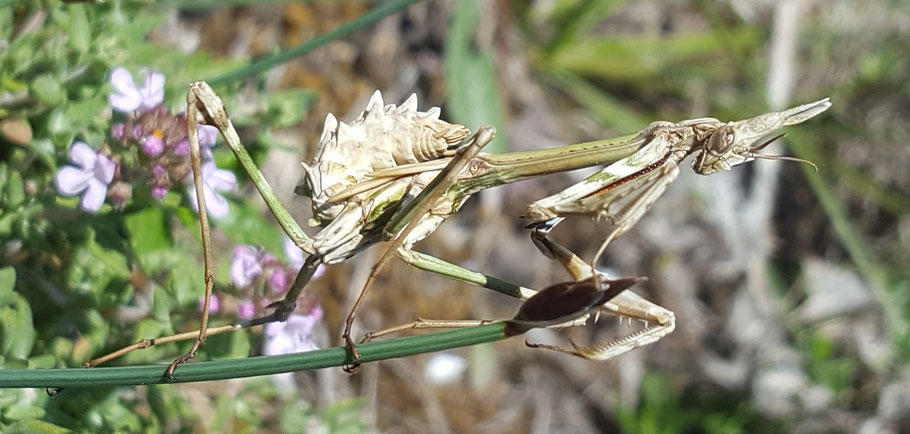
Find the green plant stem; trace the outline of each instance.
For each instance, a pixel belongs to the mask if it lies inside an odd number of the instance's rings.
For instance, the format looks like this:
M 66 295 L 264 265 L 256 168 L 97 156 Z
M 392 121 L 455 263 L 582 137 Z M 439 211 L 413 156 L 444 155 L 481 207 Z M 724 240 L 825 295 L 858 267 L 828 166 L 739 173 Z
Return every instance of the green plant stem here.
M 851 221 L 843 204 L 831 190 L 821 173 L 817 172 L 807 165 L 801 165 L 809 183 L 831 223 L 832 228 L 853 262 L 871 287 L 883 309 L 888 325 L 895 332 L 895 338 L 903 339 L 910 331 L 910 325 L 901 313 L 901 305 L 889 289 L 887 272 L 880 267 L 860 234 L 854 229 L 855 225 Z M 824 160 L 821 150 L 815 142 L 810 139 L 808 134 L 798 131 L 789 131 L 791 151 L 799 158 L 820 163 Z
M 150 365 L 119 367 L 18 370 L 0 370 L 0 388 L 39 388 L 98 387 L 195 382 L 257 376 L 341 366 L 352 362 L 344 348 L 337 347 L 304 353 L 191 363 L 179 367 L 170 381 L 163 376 L 168 365 Z M 369 362 L 402 357 L 501 340 L 506 337 L 502 321 L 480 326 L 388 340 L 358 345 L 361 362 Z
M 279 52 L 273 55 L 251 63 L 245 66 L 219 76 L 206 80 L 212 86 L 247 77 L 267 70 L 277 65 L 305 55 L 311 51 L 324 45 L 370 25 L 385 17 L 395 13 L 418 0 L 390 0 L 382 2 L 376 7 L 360 17 L 350 22 L 344 24 L 333 30 L 287 50 Z

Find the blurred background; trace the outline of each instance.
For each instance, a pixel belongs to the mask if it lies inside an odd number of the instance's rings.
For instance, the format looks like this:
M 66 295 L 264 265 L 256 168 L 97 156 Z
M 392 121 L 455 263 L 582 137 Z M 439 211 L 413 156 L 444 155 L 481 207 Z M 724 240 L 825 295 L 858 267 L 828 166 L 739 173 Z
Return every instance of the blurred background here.
M 285 377 L 162 386 L 72 390 L 50 399 L 41 390 L 0 390 L 0 424 L 8 428 L 189 432 L 748 432 L 910 432 L 910 301 L 907 293 L 910 253 L 909 55 L 910 3 L 886 0 L 672 1 L 575 0 L 415 2 L 375 23 L 256 74 L 230 76 L 247 64 L 311 40 L 391 2 L 150 2 L 110 0 L 100 3 L 0 1 L 0 126 L 2 130 L 0 252 L 3 367 L 72 367 L 141 338 L 192 330 L 198 321 L 202 249 L 193 234 L 195 219 L 183 195 L 173 191 L 160 203 L 135 194 L 126 205 L 87 214 L 56 194 L 51 181 L 74 139 L 107 144 L 111 121 L 108 78 L 115 67 L 165 73 L 165 102 L 179 113 L 188 82 L 212 78 L 244 140 L 284 203 L 302 223 L 310 217 L 309 201 L 292 193 L 302 179 L 301 161 L 311 161 L 327 112 L 351 122 L 378 88 L 390 104 L 417 92 L 422 110 L 439 105 L 444 119 L 471 127 L 493 124 L 499 133 L 489 153 L 538 149 L 634 133 L 652 121 L 705 117 L 738 120 L 831 96 L 833 107 L 765 151 L 808 159 L 818 166 L 761 160 L 704 178 L 687 168 L 636 227 L 610 245 L 600 266 L 619 276 L 649 276 L 634 291 L 677 313 L 676 331 L 658 342 L 601 363 L 525 347 L 521 339 L 366 365 L 354 377 L 332 368 Z M 570 279 L 567 274 L 532 248 L 520 218 L 529 203 L 581 180 L 591 170 L 554 175 L 490 190 L 477 197 L 414 249 L 534 289 Z M 422 319 L 510 318 L 520 304 L 511 298 L 412 269 L 396 260 L 377 282 L 356 326 L 361 332 Z M 225 146 L 217 145 L 214 160 L 240 177 L 241 189 L 230 195 L 231 215 L 215 222 L 221 309 L 214 317 L 217 324 L 232 321 L 240 295 L 228 277 L 231 250 L 236 244 L 259 244 L 281 258 L 281 239 L 265 207 Z M 318 347 L 338 346 L 342 321 L 376 258 L 372 249 L 333 267 L 308 286 L 306 297 L 325 311 L 313 335 Z M 638 326 L 603 316 L 598 323 L 563 331 L 535 331 L 528 339 L 558 344 L 599 342 Z M 610 228 L 576 217 L 551 236 L 590 259 Z M 254 330 L 210 339 L 199 359 L 261 355 L 263 333 Z M 138 351 L 111 364 L 167 362 L 187 349 L 188 343 Z

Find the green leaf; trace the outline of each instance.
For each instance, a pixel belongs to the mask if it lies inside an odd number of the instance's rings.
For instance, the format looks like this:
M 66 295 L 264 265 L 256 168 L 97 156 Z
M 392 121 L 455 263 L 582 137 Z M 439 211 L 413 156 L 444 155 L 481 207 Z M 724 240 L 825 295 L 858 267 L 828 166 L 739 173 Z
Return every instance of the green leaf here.
M 45 413 L 42 407 L 24 404 L 25 400 L 21 403 L 13 406 L 4 410 L 4 417 L 14 420 L 30 420 L 39 419 L 44 416 Z M 5 429 L 4 432 L 8 432 Z
M 170 264 L 172 242 L 169 235 L 163 212 L 160 208 L 153 207 L 131 214 L 125 218 L 125 224 L 130 235 L 129 241 L 133 251 L 136 255 L 143 270 L 147 273 L 155 273 Z
M 4 268 L 0 268 L 0 295 L 1 295 L 13 292 L 16 279 L 16 275 L 15 270 L 11 267 L 6 267 Z
M 63 104 L 66 98 L 65 92 L 59 81 L 49 74 L 45 74 L 36 78 L 31 85 L 31 95 L 40 102 L 50 106 L 55 106 Z
M 108 104 L 106 97 L 103 93 L 99 92 L 91 97 L 69 103 L 63 111 L 62 115 L 67 121 L 67 128 L 72 131 L 78 131 L 89 127 L 93 125 L 97 122 L 101 122 L 101 115 Z
M 278 257 L 283 257 L 283 251 L 282 232 L 267 222 L 261 212 L 247 201 L 242 202 L 232 202 L 231 211 L 227 216 L 217 221 L 218 225 L 232 242 L 239 244 L 246 244 L 263 247 Z
M 5 197 L 4 199 L 5 205 L 11 208 L 21 205 L 25 199 L 24 183 L 21 174 L 16 170 L 12 170 L 9 174 L 5 190 Z
M 69 5 L 68 9 L 69 13 L 69 40 L 70 44 L 76 52 L 82 54 L 88 51 L 90 44 L 90 29 L 88 19 L 83 5 L 77 4 L 75 5 Z
M 57 358 L 54 354 L 42 354 L 41 355 L 35 356 L 28 359 L 28 369 L 50 369 L 55 367 Z
M 697 76 L 701 79 L 728 80 L 736 70 L 736 63 L 722 61 L 733 56 L 730 51 L 740 51 L 757 46 L 758 36 L 752 28 L 743 27 L 723 34 L 714 32 L 680 35 L 669 39 L 650 35 L 595 37 L 586 38 L 566 46 L 547 60 L 547 65 L 542 65 L 545 69 L 554 68 L 614 83 L 620 82 L 652 87 L 663 79 Z
M 32 315 L 30 307 L 27 301 L 13 289 L 16 278 L 15 270 L 11 267 L 0 269 L 0 353 L 6 357 L 18 359 L 26 359 L 29 355 L 34 344 L 36 334 L 32 320 Z
M 74 432 L 67 429 L 41 420 L 30 419 L 28 420 L 21 420 L 8 426 L 4 427 L 4 432 L 8 434 L 61 434 Z
M 508 137 L 504 119 L 504 112 L 501 98 L 499 94 L 497 78 L 490 52 L 475 49 L 474 34 L 479 18 L 480 8 L 476 0 L 456 2 L 455 13 L 446 46 L 446 68 L 450 93 L 447 105 L 451 111 L 453 120 L 474 130 L 483 125 L 493 125 L 497 132 L 497 139 L 485 148 L 486 152 L 498 153 L 507 151 Z

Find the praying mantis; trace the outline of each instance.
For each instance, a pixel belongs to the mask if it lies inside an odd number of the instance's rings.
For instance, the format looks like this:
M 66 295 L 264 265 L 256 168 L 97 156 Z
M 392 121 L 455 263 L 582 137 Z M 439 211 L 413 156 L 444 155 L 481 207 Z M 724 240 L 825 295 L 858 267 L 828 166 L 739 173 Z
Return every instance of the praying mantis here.
M 695 166 L 698 173 L 709 174 L 755 158 L 787 158 L 758 155 L 755 140 L 784 126 L 800 123 L 824 111 L 831 104 L 825 100 L 781 112 L 726 124 L 707 118 L 674 123 L 654 122 L 638 134 L 538 151 L 498 154 L 479 152 L 496 134 L 491 127 L 481 127 L 464 145 L 457 144 L 469 135 L 467 128 L 438 120 L 438 109 L 417 113 L 415 97 L 400 106 L 384 105 L 378 92 L 356 123 L 379 125 L 371 131 L 384 137 L 404 126 L 409 128 L 394 141 L 378 146 L 374 135 L 358 137 L 358 148 L 351 149 L 339 139 L 347 133 L 363 133 L 329 115 L 315 161 L 305 167 L 306 177 L 300 192 L 313 200 L 315 222 L 325 226 L 316 236 L 308 237 L 283 206 L 242 145 L 219 98 L 205 82 L 192 83 L 187 95 L 187 123 L 204 250 L 205 299 L 200 330 L 153 341 L 144 341 L 88 363 L 90 367 L 134 349 L 180 339 L 197 338 L 190 351 L 172 362 L 166 374 L 170 377 L 178 365 L 192 359 L 207 335 L 234 330 L 243 326 L 283 320 L 293 311 L 297 298 L 319 265 L 340 262 L 381 241 L 393 241 L 378 261 L 347 318 L 343 337 L 357 367 L 357 351 L 350 329 L 371 282 L 393 255 L 417 268 L 498 291 L 522 299 L 529 299 L 536 291 L 486 276 L 410 249 L 458 210 L 470 195 L 485 189 L 533 177 L 611 162 L 602 172 L 563 192 L 532 204 L 526 216 L 532 223 L 532 241 L 547 256 L 561 261 L 577 283 L 591 280 L 599 291 L 607 280 L 588 265 L 546 235 L 563 217 L 574 214 L 595 214 L 613 219 L 617 228 L 600 248 L 635 224 L 678 173 L 677 164 L 688 155 L 700 151 Z M 247 323 L 208 329 L 208 307 L 214 279 L 213 260 L 200 173 L 200 155 L 196 128 L 199 122 L 216 126 L 286 234 L 308 257 L 284 300 L 272 304 L 273 314 Z M 599 297 L 598 311 L 647 321 L 648 328 L 603 345 L 569 350 L 529 343 L 594 359 L 606 359 L 656 340 L 674 330 L 674 313 L 651 303 L 618 284 L 608 297 Z M 355 170 L 341 165 L 338 156 L 359 154 L 369 162 L 354 161 Z M 613 201 L 622 204 L 619 212 L 611 211 Z M 415 122 L 396 124 L 402 115 Z M 584 320 L 584 316 L 567 321 L 574 325 Z M 434 325 L 424 321 L 411 329 Z

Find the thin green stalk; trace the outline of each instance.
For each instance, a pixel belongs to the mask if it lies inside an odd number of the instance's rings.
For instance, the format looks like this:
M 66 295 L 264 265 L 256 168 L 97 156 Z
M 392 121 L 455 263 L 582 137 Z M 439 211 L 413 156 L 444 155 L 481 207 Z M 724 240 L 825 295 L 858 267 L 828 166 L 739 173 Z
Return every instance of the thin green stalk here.
M 219 76 L 206 80 L 211 86 L 243 78 L 266 71 L 277 65 L 305 55 L 311 51 L 333 41 L 341 38 L 370 25 L 385 17 L 395 13 L 418 0 L 390 0 L 382 2 L 376 7 L 360 17 L 350 22 L 344 24 L 333 30 L 287 50 L 279 52 L 273 55 L 251 63 L 245 66 Z
M 901 306 L 888 288 L 887 274 L 878 264 L 862 237 L 855 229 L 842 203 L 831 190 L 821 174 L 806 165 L 801 165 L 809 183 L 830 221 L 835 233 L 843 245 L 851 259 L 872 289 L 883 309 L 888 323 L 895 334 L 895 339 L 903 339 L 910 331 L 910 326 L 901 313 Z M 817 144 L 808 138 L 808 135 L 798 131 L 789 131 L 791 150 L 796 157 L 820 163 L 824 160 Z
M 166 379 L 164 375 L 167 365 L 150 365 L 119 367 L 18 370 L 0 370 L 0 388 L 35 388 L 100 387 L 193 382 L 219 380 L 266 375 L 288 372 L 341 366 L 352 362 L 344 348 L 337 347 L 310 352 L 275 356 L 267 356 L 193 363 L 180 366 L 176 371 L 172 380 Z M 358 346 L 361 362 L 370 362 L 419 354 L 496 341 L 506 338 L 503 322 L 497 322 L 480 326 L 369 343 Z

